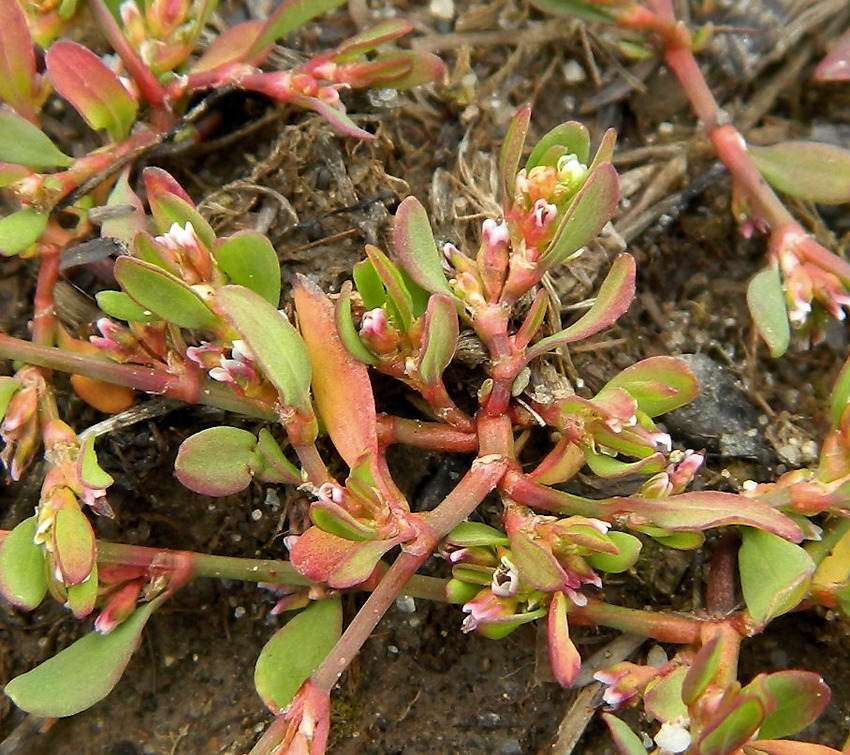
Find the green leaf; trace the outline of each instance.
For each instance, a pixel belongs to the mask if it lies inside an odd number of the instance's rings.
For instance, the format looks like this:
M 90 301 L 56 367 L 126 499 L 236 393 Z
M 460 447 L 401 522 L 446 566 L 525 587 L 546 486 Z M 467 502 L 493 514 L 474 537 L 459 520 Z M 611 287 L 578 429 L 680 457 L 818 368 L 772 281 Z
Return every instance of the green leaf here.
M 96 489 L 107 489 L 114 481 L 112 477 L 100 467 L 94 446 L 95 440 L 95 435 L 87 435 L 82 442 L 78 455 L 78 467 L 81 482 L 88 487 Z
M 716 635 L 701 647 L 683 680 L 681 694 L 683 702 L 689 707 L 694 705 L 704 693 L 713 680 L 718 670 L 723 650 L 723 635 Z
M 377 365 L 379 360 L 370 352 L 361 339 L 353 323 L 351 312 L 351 285 L 348 280 L 344 285 L 335 310 L 335 319 L 337 331 L 342 342 L 348 352 L 356 359 L 368 365 Z
M 114 266 L 114 273 L 117 280 L 128 295 L 144 309 L 181 328 L 194 329 L 213 328 L 219 320 L 195 290 L 178 278 L 153 264 L 126 256 L 120 256 Z
M 606 384 L 603 391 L 616 387 L 624 389 L 637 401 L 639 410 L 651 417 L 656 417 L 686 404 L 695 398 L 699 391 L 699 384 L 691 371 L 684 362 L 673 357 L 659 356 L 646 359 L 626 368 Z
M 743 691 L 761 698 L 769 712 L 759 730 L 759 739 L 776 739 L 793 735 L 815 721 L 825 711 L 830 699 L 830 690 L 821 677 L 813 672 L 798 670 L 788 670 L 767 674 L 759 674 Z
M 275 307 L 279 305 L 281 289 L 281 273 L 277 253 L 267 237 L 254 231 L 242 231 L 218 242 L 213 254 L 219 266 L 234 283 L 255 291 Z
M 576 322 L 564 330 L 540 340 L 527 351 L 529 360 L 559 346 L 588 338 L 612 324 L 628 309 L 634 296 L 636 271 L 634 259 L 629 254 L 620 254 L 613 262 L 611 269 L 602 284 L 592 307 Z
M 185 228 L 186 223 L 190 223 L 197 236 L 207 249 L 212 249 L 216 241 L 215 232 L 209 224 L 192 205 L 181 196 L 167 192 L 156 192 L 152 194 L 148 191 L 148 198 L 152 214 L 159 232 L 163 234 L 168 232 L 174 223 L 178 224 L 181 228 Z M 145 176 L 146 180 L 149 175 L 147 170 Z
M 386 302 L 386 311 L 391 321 L 400 329 L 405 331 L 409 330 L 415 318 L 413 310 L 413 299 L 400 269 L 393 264 L 386 254 L 376 247 L 367 244 L 365 250 L 369 260 L 377 276 L 387 293 Z
M 580 249 L 597 236 L 613 215 L 619 198 L 619 187 L 617 172 L 610 163 L 604 163 L 589 173 L 581 187 L 563 214 L 552 239 L 541 258 L 541 262 L 550 268 L 568 260 Z
M 25 610 L 32 610 L 40 604 L 47 591 L 46 569 L 43 548 L 34 542 L 37 525 L 37 517 L 33 516 L 19 523 L 0 543 L 0 594 L 11 603 Z
M 765 715 L 763 703 L 755 697 L 741 696 L 719 724 L 701 738 L 698 747 L 699 755 L 728 755 L 735 752 L 745 743 L 749 741 L 758 728 Z
M 499 530 L 483 523 L 465 521 L 458 524 L 446 537 L 447 542 L 459 547 L 485 546 L 508 545 L 509 541 L 506 535 Z
M 313 416 L 309 393 L 312 368 L 306 345 L 298 332 L 284 316 L 258 294 L 244 287 L 230 285 L 217 290 L 217 301 L 224 313 L 247 344 L 266 376 L 278 391 L 284 405 L 293 407 L 306 415 Z
M 815 567 L 814 561 L 804 549 L 777 536 L 759 529 L 747 528 L 742 533 L 743 542 L 739 552 L 739 566 L 743 596 L 751 617 L 757 626 L 764 626 L 772 619 L 794 608 L 807 593 Z
M 441 255 L 434 238 L 427 212 L 418 200 L 411 196 L 402 201 L 396 212 L 393 228 L 393 253 L 413 281 L 426 290 L 432 293 L 443 293 L 453 298 L 442 266 Z
M 156 321 L 160 318 L 135 302 L 129 295 L 122 291 L 107 290 L 96 293 L 95 297 L 99 308 L 109 316 L 126 322 L 137 322 L 148 323 Z
M 139 196 L 131 187 L 129 182 L 130 168 L 128 167 L 122 171 L 109 195 L 106 206 L 117 211 L 105 218 L 101 224 L 101 237 L 115 238 L 130 247 L 137 233 L 144 231 L 147 226 L 147 219 L 143 203 Z
M 583 124 L 573 121 L 560 124 L 551 130 L 540 139 L 533 149 L 527 161 L 526 166 L 527 171 L 541 164 L 555 166 L 559 157 L 565 154 L 574 154 L 580 163 L 587 164 L 589 156 L 590 142 L 589 132 Z
M 235 427 L 218 426 L 205 429 L 184 440 L 179 448 L 174 467 L 177 478 L 186 487 L 195 492 L 211 496 L 223 496 L 235 494 L 246 488 L 254 477 L 251 463 L 258 440 L 251 432 Z
M 13 377 L 9 376 L 0 376 L 0 422 L 4 418 L 10 402 L 12 398 L 17 392 L 21 388 L 21 384 Z
M 283 0 L 272 15 L 268 18 L 262 31 L 248 53 L 248 57 L 256 54 L 283 37 L 299 28 L 312 19 L 343 4 L 345 0 Z
M 844 363 L 836 379 L 831 393 L 830 412 L 831 428 L 834 430 L 838 429 L 842 416 L 850 401 L 850 357 Z
M 279 484 L 283 483 L 297 485 L 302 484 L 302 477 L 299 471 L 284 455 L 280 447 L 268 429 L 262 428 L 258 435 L 258 440 L 253 463 L 255 476 L 265 482 Z
M 618 550 L 617 554 L 598 553 L 585 556 L 585 560 L 595 569 L 610 573 L 621 573 L 630 568 L 636 562 L 642 547 L 641 541 L 636 537 L 630 534 L 617 531 L 609 531 L 606 537 L 617 546 Z
M 821 204 L 840 204 L 850 202 L 850 151 L 829 144 L 806 141 L 788 141 L 766 147 L 750 145 L 748 151 L 753 161 L 766 180 L 774 187 L 787 194 Z
M 70 103 L 94 130 L 105 129 L 113 141 L 117 142 L 126 137 L 135 120 L 138 105 L 114 73 L 89 49 L 69 40 L 59 40 L 48 49 L 46 55 L 46 66 L 52 83 L 59 94 Z
M 531 118 L 531 108 L 527 105 L 520 108 L 510 121 L 503 143 L 499 159 L 499 172 L 502 182 L 502 188 L 505 195 L 506 204 L 512 203 L 514 197 L 516 178 Z
M 21 165 L 34 170 L 41 170 L 59 167 L 68 167 L 74 160 L 61 151 L 39 128 L 15 113 L 5 110 L 0 110 L 0 162 Z M 0 53 L 0 64 L 2 64 L 2 53 Z M 4 36 L 4 47 L 7 40 Z M 1 7 L 7 3 L 0 3 Z
M 79 584 L 67 586 L 67 605 L 70 609 L 75 617 L 79 619 L 85 618 L 94 610 L 98 593 L 97 563 L 95 562 L 88 578 Z
M 359 541 L 375 540 L 378 535 L 376 526 L 364 523 L 357 519 L 341 506 L 332 502 L 319 500 L 312 504 L 310 510 L 310 517 L 315 525 L 326 532 L 348 540 Z
M 459 334 L 459 323 L 454 299 L 441 294 L 435 294 L 430 297 L 425 315 L 422 345 L 418 359 L 418 365 L 420 376 L 426 385 L 435 385 L 441 382 L 443 373 L 453 359 L 457 346 Z
M 782 356 L 786 351 L 790 342 L 790 328 L 785 297 L 779 271 L 771 266 L 757 273 L 750 282 L 747 291 L 747 301 L 751 316 L 760 334 L 766 343 L 772 356 L 776 358 Z
M 48 214 L 39 212 L 31 208 L 26 208 L 13 213 L 0 220 L 0 255 L 11 256 L 18 254 L 26 250 L 40 238 L 46 228 L 48 220 Z
M 688 718 L 688 709 L 682 699 L 682 689 L 684 680 L 689 671 L 688 667 L 681 666 L 648 686 L 647 690 L 644 696 L 644 707 L 647 715 L 659 721 L 670 721 L 679 717 Z
M 66 585 L 77 585 L 89 578 L 95 563 L 96 547 L 94 532 L 88 518 L 74 500 L 62 506 L 56 511 L 53 524 L 53 536 L 55 547 L 54 557 Z
M 531 0 L 531 4 L 544 11 L 558 15 L 567 15 L 591 22 L 610 22 L 615 20 L 614 10 L 618 6 L 612 5 L 612 10 L 606 12 L 605 6 L 593 0 Z
M 646 755 L 647 751 L 640 737 L 632 731 L 624 721 L 608 713 L 603 713 L 602 717 L 609 728 L 610 734 L 621 754 L 622 755 Z
M 293 617 L 266 643 L 257 660 L 254 675 L 254 683 L 259 695 L 272 712 L 279 714 L 288 706 L 301 686 L 313 673 L 332 650 L 341 636 L 342 620 L 341 600 L 337 599 L 316 601 Z
M 764 740 L 760 739 L 743 747 L 745 755 L 843 755 L 840 751 L 827 746 L 806 742 L 783 740 Z
M 91 707 L 108 695 L 120 678 L 138 644 L 145 623 L 163 598 L 158 599 L 139 607 L 132 616 L 107 635 L 90 633 L 27 673 L 15 678 L 7 684 L 4 691 L 18 707 L 39 718 L 68 717 Z

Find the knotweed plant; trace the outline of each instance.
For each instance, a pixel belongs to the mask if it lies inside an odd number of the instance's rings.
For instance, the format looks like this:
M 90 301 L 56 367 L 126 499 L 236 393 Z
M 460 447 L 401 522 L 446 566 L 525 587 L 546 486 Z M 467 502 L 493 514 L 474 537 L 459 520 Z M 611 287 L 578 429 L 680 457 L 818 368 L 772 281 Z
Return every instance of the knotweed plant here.
M 598 674 L 609 711 L 640 703 L 653 725 L 655 754 L 835 753 L 827 747 L 784 740 L 818 718 L 830 694 L 818 675 L 799 669 L 759 675 L 744 686 L 736 677 L 741 641 L 803 603 L 848 611 L 850 367 L 843 369 L 832 396 L 832 428 L 817 466 L 735 493 L 689 489 L 703 456 L 673 446 L 658 418 L 696 397 L 697 381 L 682 361 L 664 355 L 633 363 L 592 394 L 551 380 L 551 355 L 612 325 L 628 308 L 635 290 L 635 262 L 627 253 L 614 257 L 588 311 L 561 331 L 546 330 L 546 274 L 580 255 L 612 218 L 619 198 L 612 131 L 602 136 L 594 152 L 585 126 L 561 123 L 527 150 L 531 110 L 522 107 L 509 125 L 498 161 L 503 212 L 482 222 L 477 246 L 437 245 L 425 208 L 411 196 L 398 206 L 387 250 L 370 244 L 341 292 L 331 297 L 303 276 L 293 283 L 293 316 L 281 310 L 281 266 L 270 240 L 250 230 L 219 237 L 175 179 L 157 167 L 143 170 L 144 200 L 112 169 L 139 148 L 174 131 L 186 94 L 232 84 L 315 110 L 349 136 L 365 136 L 344 114 L 335 93 L 342 83 L 411 85 L 437 74 L 438 62 L 414 53 L 371 53 L 407 26 L 381 27 L 284 76 L 256 68 L 272 41 L 331 4 L 285 2 L 269 22 L 233 28 L 195 60 L 190 53 L 208 7 L 167 5 L 122 6 L 117 16 L 93 0 L 91 9 L 121 59 L 121 76 L 84 48 L 48 36 L 72 18 L 73 7 L 35 16 L 39 43 L 48 46 L 46 74 L 36 73 L 26 16 L 12 0 L 0 0 L 18 55 L 0 57 L 6 72 L 0 139 L 7 186 L 21 207 L 0 223 L 0 249 L 41 258 L 32 342 L 0 334 L 0 355 L 26 365 L 0 382 L 3 458 L 10 477 L 19 479 L 42 446 L 47 468 L 36 512 L 3 536 L 0 546 L 0 592 L 19 609 L 32 610 L 49 594 L 80 618 L 95 614 L 94 631 L 4 687 L 15 704 L 38 717 L 72 716 L 105 698 L 120 677 L 151 615 L 191 579 L 207 576 L 257 582 L 281 596 L 275 610 L 290 615 L 256 659 L 254 685 L 274 717 L 253 753 L 319 753 L 326 751 L 333 688 L 389 607 L 403 593 L 458 604 L 458 629 L 500 639 L 529 621 L 544 623 L 552 675 L 564 687 L 576 680 L 582 661 L 570 634 L 576 624 L 616 628 L 675 646 L 670 656 L 652 664 L 622 663 Z M 183 442 L 174 467 L 178 480 L 197 493 L 223 497 L 255 484 L 295 485 L 311 498 L 308 525 L 286 539 L 288 559 L 261 561 L 96 541 L 90 517 L 113 515 L 106 496 L 113 479 L 100 467 L 92 438 L 81 439 L 60 416 L 48 371 L 71 372 L 100 394 L 107 384 L 217 407 L 268 423 L 257 433 L 233 426 L 209 427 Z M 100 293 L 97 333 L 82 350 L 63 343 L 51 309 L 58 251 L 91 230 L 85 207 L 101 202 L 122 210 L 104 231 L 128 247 L 113 266 L 117 289 Z M 689 550 L 704 547 L 706 531 L 725 528 L 712 553 L 705 611 L 688 615 L 616 605 L 606 594 L 607 577 L 633 568 L 645 546 Z M 432 510 L 414 511 L 391 473 L 386 453 L 392 444 L 474 457 L 458 483 Z M 38 127 L 38 110 L 50 86 L 109 138 L 102 149 L 77 160 L 63 154 Z M 462 329 L 471 331 L 488 355 L 471 397 L 450 392 L 443 377 L 454 359 Z M 381 372 L 418 397 L 420 420 L 378 412 L 371 376 Z M 634 480 L 632 494 L 593 499 L 572 491 L 580 471 L 603 480 Z M 610 712 L 605 714 L 618 748 L 631 755 L 648 751 L 640 737 Z M 343 627 L 341 595 L 358 589 L 369 594 L 356 616 Z M 526 458 L 515 439 L 530 430 L 551 443 L 542 454 Z M 639 5 L 566 3 L 608 18 Z M 418 570 L 434 553 L 446 560 L 446 578 L 423 577 Z M 96 93 L 74 82 L 77 65 L 101 78 Z M 341 474 L 320 449 L 325 434 L 346 468 Z M 492 494 L 499 514 L 486 518 L 480 504 Z M 70 230 L 56 219 L 60 210 L 79 218 Z M 136 122 L 141 100 L 149 121 Z

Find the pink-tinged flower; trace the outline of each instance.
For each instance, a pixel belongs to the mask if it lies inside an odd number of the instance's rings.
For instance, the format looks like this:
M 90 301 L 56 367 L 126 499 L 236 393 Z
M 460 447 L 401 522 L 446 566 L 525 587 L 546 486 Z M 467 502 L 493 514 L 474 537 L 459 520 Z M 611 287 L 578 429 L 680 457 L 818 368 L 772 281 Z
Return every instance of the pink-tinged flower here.
M 608 686 L 602 695 L 605 703 L 613 708 L 618 709 L 635 701 L 644 691 L 649 683 L 664 672 L 663 670 L 649 666 L 643 666 L 625 661 L 604 670 L 594 673 L 594 679 Z
M 395 353 L 398 349 L 400 338 L 398 331 L 390 323 L 383 308 L 375 308 L 364 313 L 361 322 L 360 337 L 372 352 L 379 355 L 389 355 Z
M 462 623 L 462 631 L 466 633 L 479 629 L 485 625 L 512 622 L 516 620 L 516 611 L 520 601 L 515 597 L 500 597 L 494 594 L 491 589 L 485 588 L 472 600 L 463 605 L 462 611 L 468 615 Z
M 816 303 L 831 316 L 838 320 L 845 320 L 845 308 L 850 308 L 850 293 L 846 284 L 837 275 L 805 257 L 805 249 L 813 243 L 807 235 L 796 229 L 782 234 L 778 242 L 779 249 L 776 255 L 782 275 L 789 320 L 798 327 L 803 327 L 813 310 L 813 303 Z
M 161 245 L 184 281 L 190 285 L 206 283 L 212 280 L 215 266 L 212 256 L 201 241 L 191 223 L 187 221 L 184 227 L 175 222 L 171 226 L 166 234 L 155 237 L 154 241 Z
M 127 583 L 109 595 L 103 608 L 94 623 L 94 627 L 97 632 L 104 635 L 109 633 L 135 611 L 138 599 L 143 588 L 144 580 L 134 580 Z
M 220 354 L 218 366 L 209 369 L 209 377 L 215 381 L 229 384 L 239 391 L 243 391 L 246 385 L 257 382 L 258 376 L 248 357 L 249 352 L 242 341 L 238 340 L 231 345 L 231 358 L 227 358 Z M 193 353 L 194 358 L 200 358 L 203 363 L 204 353 L 200 350 Z
M 340 505 L 344 502 L 344 491 L 342 487 L 336 483 L 332 482 L 325 482 L 320 485 L 316 491 L 316 497 L 320 500 L 333 503 Z

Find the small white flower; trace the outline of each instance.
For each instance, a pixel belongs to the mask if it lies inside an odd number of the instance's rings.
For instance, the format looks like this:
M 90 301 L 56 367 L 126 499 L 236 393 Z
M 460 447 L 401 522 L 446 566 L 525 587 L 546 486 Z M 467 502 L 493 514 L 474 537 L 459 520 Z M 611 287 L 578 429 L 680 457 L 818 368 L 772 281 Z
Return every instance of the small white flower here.
M 682 717 L 677 717 L 662 724 L 661 728 L 654 738 L 656 744 L 662 751 L 666 755 L 678 755 L 684 752 L 690 747 L 691 741 L 691 736 L 687 728 L 688 724 L 687 720 Z

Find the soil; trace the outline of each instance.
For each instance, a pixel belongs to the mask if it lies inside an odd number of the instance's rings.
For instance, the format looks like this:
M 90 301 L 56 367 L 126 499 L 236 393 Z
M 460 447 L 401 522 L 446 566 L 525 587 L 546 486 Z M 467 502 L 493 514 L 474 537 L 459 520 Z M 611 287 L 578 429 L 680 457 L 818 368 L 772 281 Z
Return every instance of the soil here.
M 669 418 L 676 444 L 708 449 L 708 462 L 698 484 L 732 491 L 745 479 L 769 480 L 785 470 L 811 463 L 826 425 L 825 399 L 848 347 L 846 328 L 836 326 L 822 343 L 807 350 L 798 344 L 781 360 L 773 361 L 758 342 L 744 303 L 747 282 L 764 263 L 763 239 L 743 240 L 731 217 L 730 185 L 677 88 L 661 64 L 625 59 L 600 28 L 542 15 L 520 0 L 416 2 L 352 0 L 350 11 L 333 12 L 286 42 L 298 55 L 326 48 L 355 31 L 357 23 L 399 15 L 415 21 L 414 45 L 440 53 L 448 64 L 445 81 L 413 93 L 346 93 L 349 112 L 378 138 L 369 143 L 336 137 L 321 120 L 234 94 L 216 103 L 216 122 L 198 146 L 153 154 L 148 161 L 173 172 L 221 234 L 248 227 L 266 231 L 281 254 L 285 290 L 294 274 L 307 273 L 328 291 L 337 291 L 368 242 L 385 246 L 389 217 L 401 198 L 413 193 L 428 207 L 438 240 L 474 241 L 482 219 L 498 209 L 493 163 L 510 116 L 523 102 L 534 105 L 531 142 L 562 120 L 581 119 L 597 140 L 607 127 L 616 127 L 623 198 L 611 232 L 551 281 L 569 318 L 572 305 L 590 296 L 613 255 L 626 246 L 639 262 L 638 297 L 619 324 L 573 351 L 571 369 L 592 390 L 638 358 L 661 354 L 698 354 L 721 387 L 702 402 L 698 421 Z M 599 689 L 564 691 L 550 681 L 535 627 L 525 626 L 499 643 L 459 632 L 462 615 L 457 607 L 402 601 L 391 610 L 340 685 L 335 701 L 334 754 L 615 753 L 598 719 L 592 720 L 573 749 L 565 730 L 572 724 L 582 733 L 585 710 L 601 705 Z M 276 598 L 252 585 L 197 580 L 154 615 L 127 671 L 109 698 L 81 715 L 53 722 L 33 720 L 0 696 L 0 755 L 140 755 L 244 753 L 270 720 L 252 682 L 255 657 L 282 620 L 269 613 Z M 741 3 L 690 3 L 695 24 L 712 18 L 722 29 L 700 56 L 709 80 L 723 106 L 752 142 L 817 135 L 850 145 L 850 88 L 812 85 L 811 69 L 850 19 L 845 2 L 767 0 Z M 252 488 L 244 495 L 212 500 L 185 491 L 172 476 L 175 449 L 186 436 L 225 419 L 218 411 L 165 406 L 161 415 L 121 429 L 99 441 L 99 456 L 117 481 L 109 496 L 117 518 L 96 521 L 99 538 L 246 557 L 282 558 L 295 490 Z M 822 674 L 834 692 L 828 712 L 802 738 L 842 748 L 850 719 L 850 635 L 847 623 L 823 611 L 786 616 L 744 647 L 741 679 L 780 668 L 807 668 Z M 90 628 L 50 601 L 29 615 L 0 604 L 0 681 L 6 681 L 55 653 Z M 665 555 L 607 587 L 609 599 L 682 611 L 699 610 L 703 553 Z M 24 337 L 34 281 L 32 264 L 7 259 L 0 285 L 0 328 Z M 447 474 L 447 460 L 435 454 L 406 452 L 392 457 L 394 474 L 413 501 L 433 494 L 428 484 Z M 39 470 L 35 468 L 23 482 L 0 489 L 0 525 L 7 528 L 29 515 L 38 496 Z M 796 210 L 832 248 L 843 249 L 850 237 L 850 215 L 798 204 Z M 90 318 L 92 279 L 79 273 L 66 281 L 74 308 L 65 303 L 62 317 L 77 324 Z M 63 414 L 79 430 L 104 418 L 65 391 Z M 378 383 L 381 409 L 409 416 L 415 411 L 403 391 Z M 584 657 L 604 649 L 617 633 L 584 629 L 576 638 Z M 456 365 L 454 391 L 469 391 L 469 368 Z M 78 123 L 68 122 L 64 138 L 86 138 Z M 345 611 L 352 616 L 361 598 L 349 596 Z

